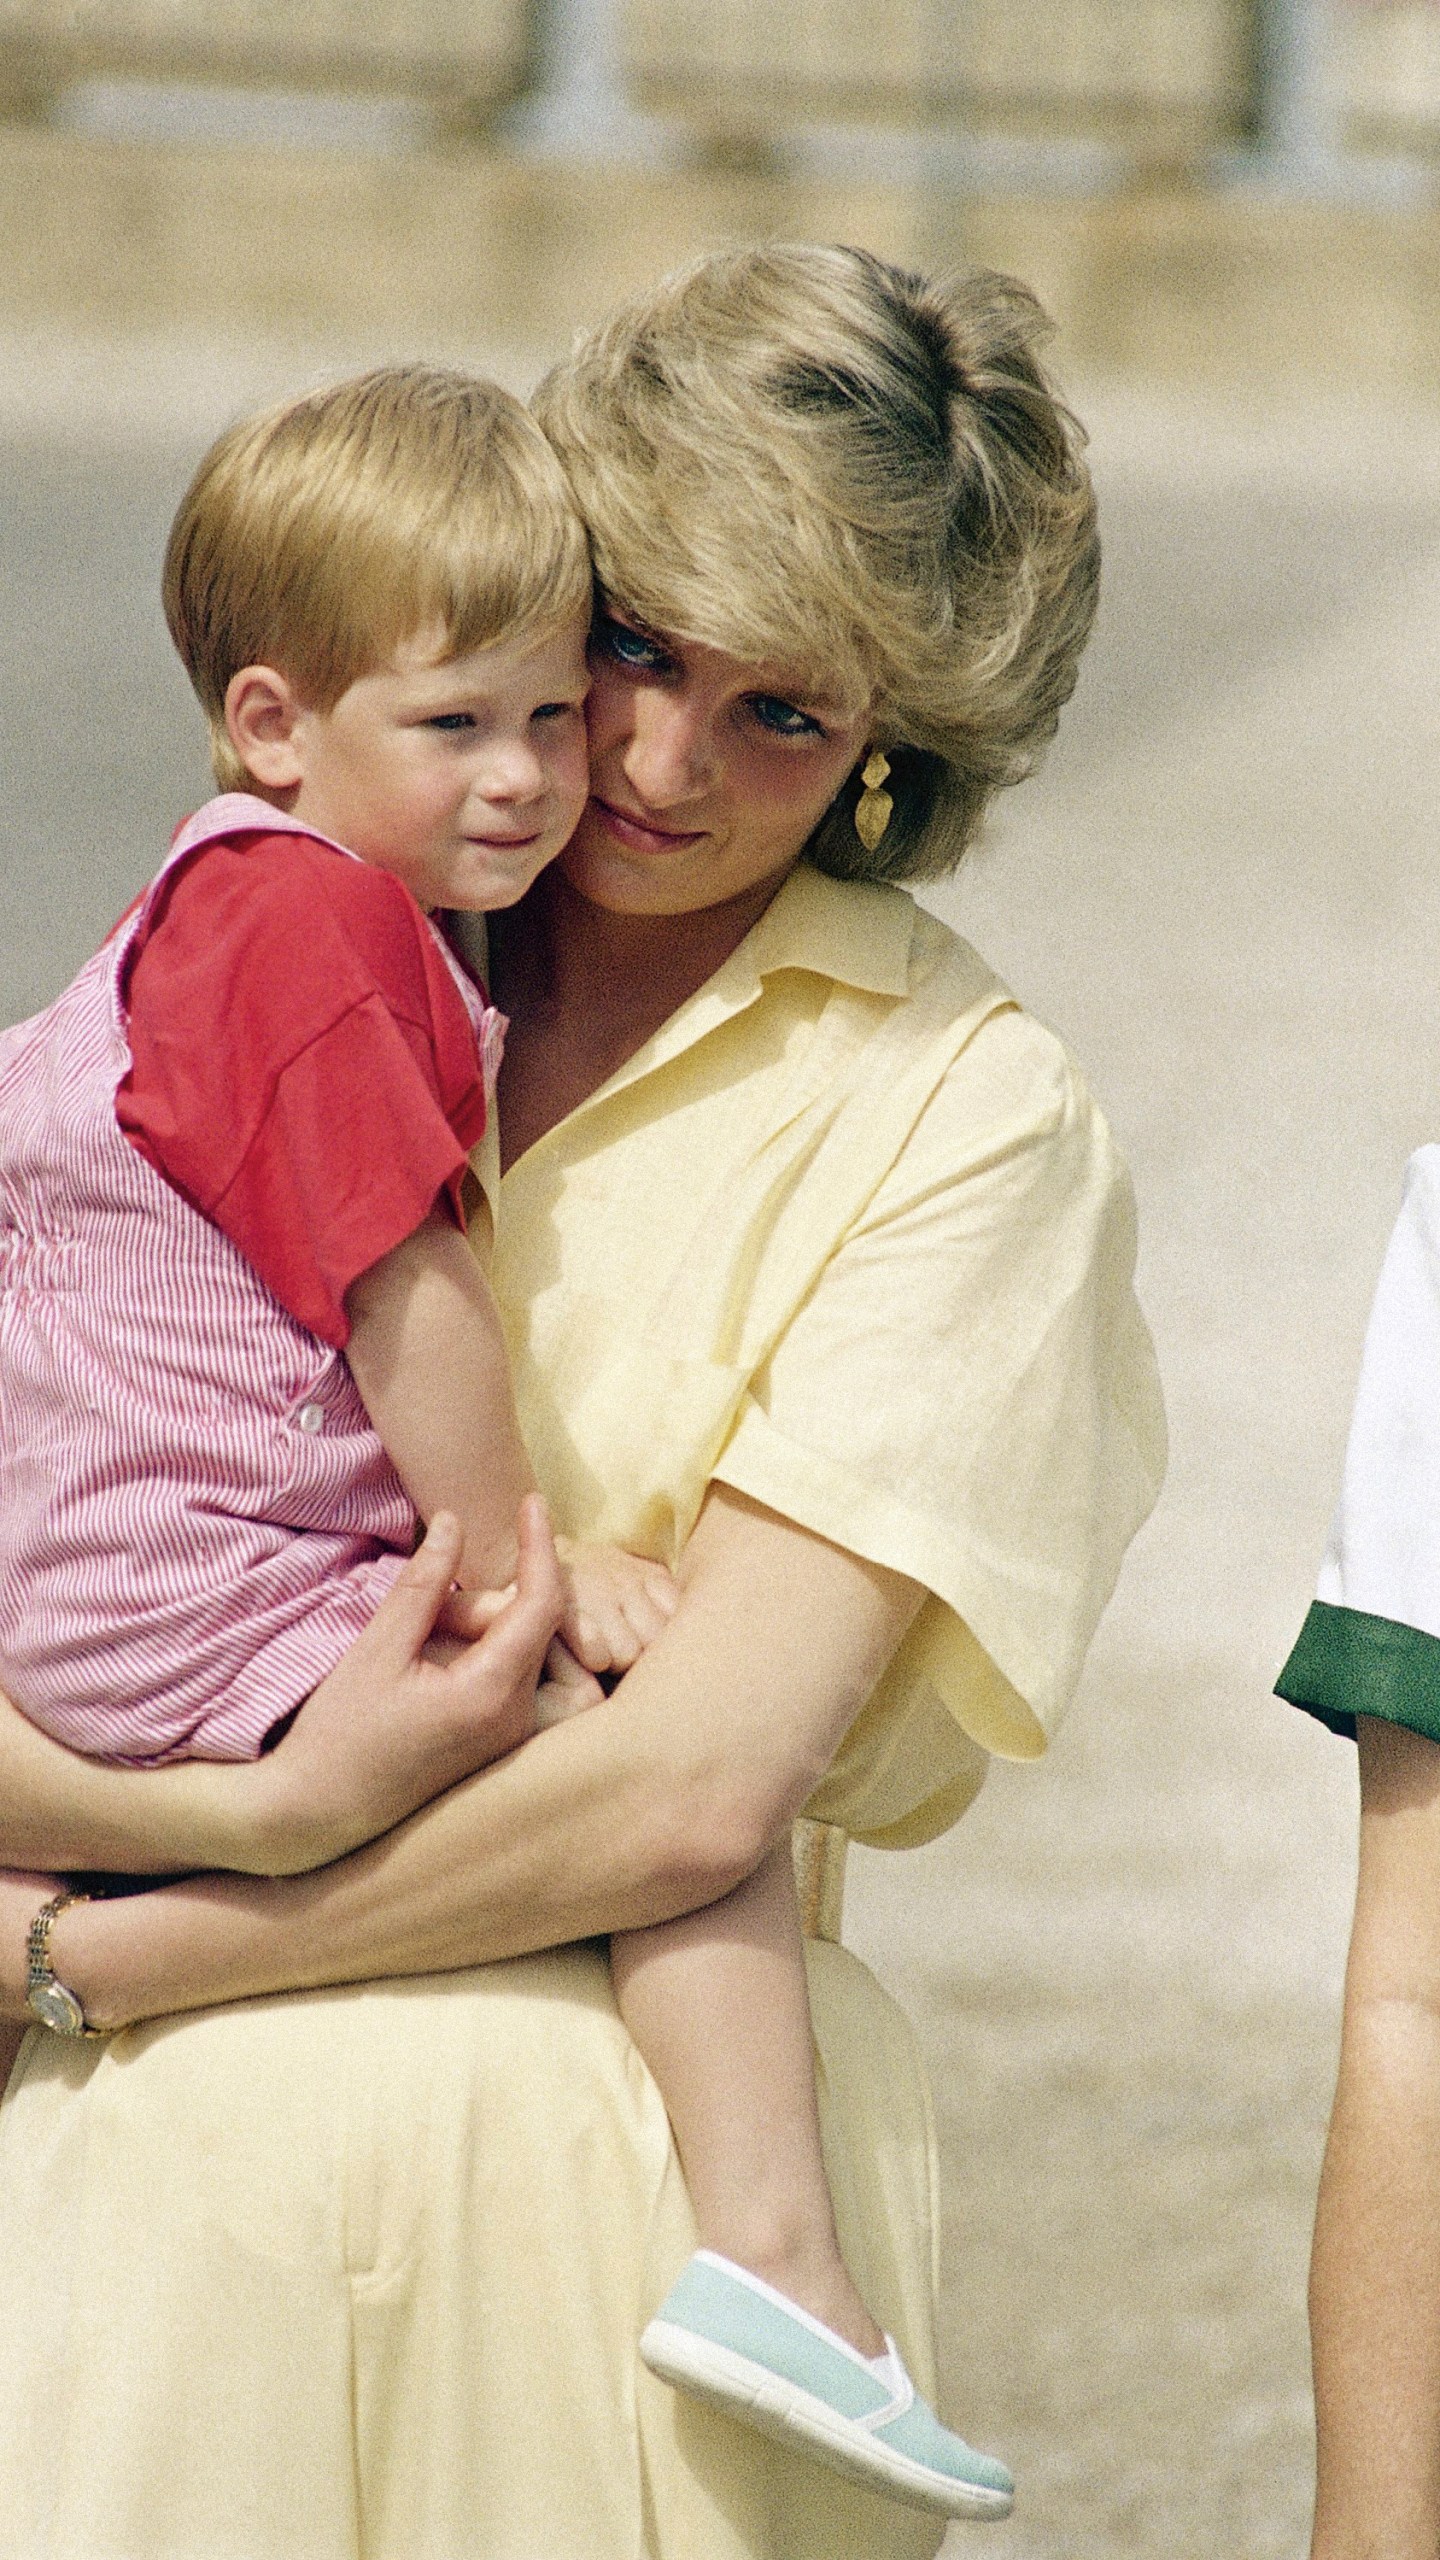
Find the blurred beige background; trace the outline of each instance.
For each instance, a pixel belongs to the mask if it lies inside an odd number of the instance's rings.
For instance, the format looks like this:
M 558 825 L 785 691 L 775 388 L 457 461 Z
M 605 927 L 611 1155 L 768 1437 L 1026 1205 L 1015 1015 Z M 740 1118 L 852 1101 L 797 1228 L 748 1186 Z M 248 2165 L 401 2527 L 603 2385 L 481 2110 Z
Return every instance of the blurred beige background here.
M 1168 1383 L 1176 1443 L 1170 1489 L 1128 1568 L 1072 1721 L 1045 1766 L 997 1770 L 973 1816 L 926 1853 L 853 1859 L 847 1934 L 911 2011 L 933 2071 L 947 2179 L 946 2338 L 953 2413 L 1015 2461 L 1022 2497 L 993 2546 L 1019 2560 L 1302 2560 L 1311 2484 L 1302 2273 L 1332 2065 L 1354 1826 L 1352 1755 L 1268 1695 L 1307 1600 L 1335 1481 L 1364 1312 L 1409 1149 L 1434 1134 L 1440 563 L 1440 10 L 1391 0 L 441 0 L 230 0 L 0 0 L 0 723 L 8 808 L 0 893 L 0 1020 L 45 1002 L 152 868 L 175 816 L 205 794 L 198 722 L 163 638 L 155 582 L 167 517 L 203 440 L 249 401 L 390 352 L 461 356 L 523 383 L 615 291 L 714 241 L 776 234 L 845 237 L 918 262 L 981 259 L 1028 275 L 1057 315 L 1056 361 L 1091 429 L 1107 547 L 1106 603 L 1083 680 L 1044 775 L 1004 802 L 966 876 L 936 900 L 1083 1056 L 1136 1167 L 1144 1288 Z

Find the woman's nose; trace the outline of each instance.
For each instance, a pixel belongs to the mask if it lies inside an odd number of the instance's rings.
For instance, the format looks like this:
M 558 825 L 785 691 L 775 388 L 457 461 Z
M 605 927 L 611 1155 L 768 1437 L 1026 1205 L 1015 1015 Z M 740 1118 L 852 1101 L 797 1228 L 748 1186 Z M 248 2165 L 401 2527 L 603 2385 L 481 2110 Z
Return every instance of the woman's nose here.
M 713 786 L 718 762 L 711 720 L 704 707 L 658 691 L 641 690 L 636 696 L 633 728 L 624 759 L 625 774 L 635 792 L 650 808 L 661 809 L 700 796 Z

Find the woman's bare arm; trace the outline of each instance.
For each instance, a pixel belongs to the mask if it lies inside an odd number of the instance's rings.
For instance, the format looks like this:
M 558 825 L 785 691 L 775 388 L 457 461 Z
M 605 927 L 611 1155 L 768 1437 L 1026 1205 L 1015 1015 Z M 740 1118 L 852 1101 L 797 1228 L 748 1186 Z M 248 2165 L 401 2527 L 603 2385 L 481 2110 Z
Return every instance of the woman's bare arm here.
M 107 1869 L 145 1875 L 172 1873 L 200 1865 L 227 1864 L 232 1831 L 244 1822 L 239 1803 L 234 1806 L 233 1823 L 211 1784 L 213 1764 L 177 1764 L 174 1768 L 134 1773 L 80 1757 L 45 1736 L 0 1691 L 0 1866 Z M 240 1792 L 249 1793 L 249 1774 L 240 1772 Z
M 1440 1746 L 1403 1728 L 1362 1717 L 1359 1721 L 1362 1802 L 1360 1872 L 1346 1992 L 1339 2079 L 1320 2191 L 1311 2284 L 1319 2464 L 1313 2560 L 1433 2560 L 1440 2549 Z
M 73 1909 L 60 1917 L 51 1951 L 56 1968 L 102 2025 L 285 1989 L 457 1968 L 666 1918 L 717 1898 L 753 1869 L 814 1789 L 924 1596 L 905 1577 L 871 1565 L 724 1489 L 713 1490 L 688 1548 L 677 1615 L 608 1701 L 549 1730 L 368 1848 L 319 1874 L 274 1882 L 203 1878 L 117 1905 Z M 14 2014 L 20 1982 L 18 1943 L 34 1900 L 0 1895 L 0 2007 Z
M 460 1555 L 460 1525 L 442 1514 L 370 1627 L 312 1696 L 280 1749 L 252 1763 L 187 1762 L 150 1771 L 115 1768 L 73 1754 L 41 1734 L 0 1694 L 0 1864 L 8 1868 L 107 1869 L 144 1876 L 218 1867 L 265 1875 L 292 1873 L 326 1863 L 369 1840 L 523 1739 L 533 1727 L 534 1677 L 560 1610 L 562 1585 L 542 1505 L 523 1505 L 521 1587 L 516 1605 L 484 1640 L 447 1665 L 419 1655 Z

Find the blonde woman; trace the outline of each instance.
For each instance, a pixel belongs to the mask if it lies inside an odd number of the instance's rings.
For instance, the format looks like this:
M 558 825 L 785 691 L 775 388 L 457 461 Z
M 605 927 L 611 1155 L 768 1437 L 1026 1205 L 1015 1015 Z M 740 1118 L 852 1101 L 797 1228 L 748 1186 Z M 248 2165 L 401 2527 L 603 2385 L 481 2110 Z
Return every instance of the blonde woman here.
M 340 1864 L 280 1882 L 210 1876 L 58 1915 L 48 1964 L 103 2041 L 31 2038 L 0 2119 L 0 2554 L 159 2560 L 619 2560 L 868 2560 L 935 2550 L 942 2524 L 850 2486 L 654 2384 L 633 2344 L 694 2245 L 687 2200 L 654 2087 L 622 2033 L 593 1937 L 715 1908 L 776 1859 L 799 1812 L 893 1847 L 935 1835 L 972 1797 L 988 1750 L 1039 1751 L 1159 1473 L 1159 1419 L 1149 1346 L 1133 1304 L 1130 1194 L 1071 1064 L 970 953 L 891 884 L 951 869 L 995 788 L 1027 771 L 1069 692 L 1094 603 L 1094 514 L 1074 431 L 1039 371 L 1031 297 L 993 277 L 938 288 L 853 251 L 778 248 L 711 260 L 625 309 L 548 379 L 537 405 L 590 523 L 602 599 L 592 655 L 590 803 L 568 851 L 491 938 L 493 993 L 509 1017 L 493 1266 L 526 1440 L 560 1526 L 672 1562 L 683 1592 L 674 1620 L 603 1705 L 551 1730 Z M 860 1967 L 820 1946 L 810 1968 L 829 2171 L 850 2269 L 923 2390 L 931 2390 L 930 2161 L 925 2100 L 902 2027 Z M 38 1868 L 245 1865 L 253 1772 L 102 1772 L 5 1717 L 0 1723 L 0 1856 Z M 415 1659 L 446 1577 L 432 1552 L 297 1721 L 262 1782 L 288 1788 L 328 1717 L 443 1716 L 495 1671 L 483 1644 L 438 1683 Z M 17 2016 L 42 1877 L 0 1891 L 0 1973 Z

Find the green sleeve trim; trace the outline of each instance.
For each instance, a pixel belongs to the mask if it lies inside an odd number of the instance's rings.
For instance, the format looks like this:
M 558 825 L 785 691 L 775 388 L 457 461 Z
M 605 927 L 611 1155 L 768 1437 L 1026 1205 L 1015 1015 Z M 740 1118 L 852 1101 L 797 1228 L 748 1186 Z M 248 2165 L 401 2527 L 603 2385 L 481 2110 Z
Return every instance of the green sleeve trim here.
M 1354 1739 L 1357 1714 L 1385 1718 L 1440 1742 L 1440 1639 L 1406 1624 L 1317 1600 L 1312 1604 L 1296 1644 L 1276 1683 L 1276 1694 L 1313 1715 L 1337 1733 Z

